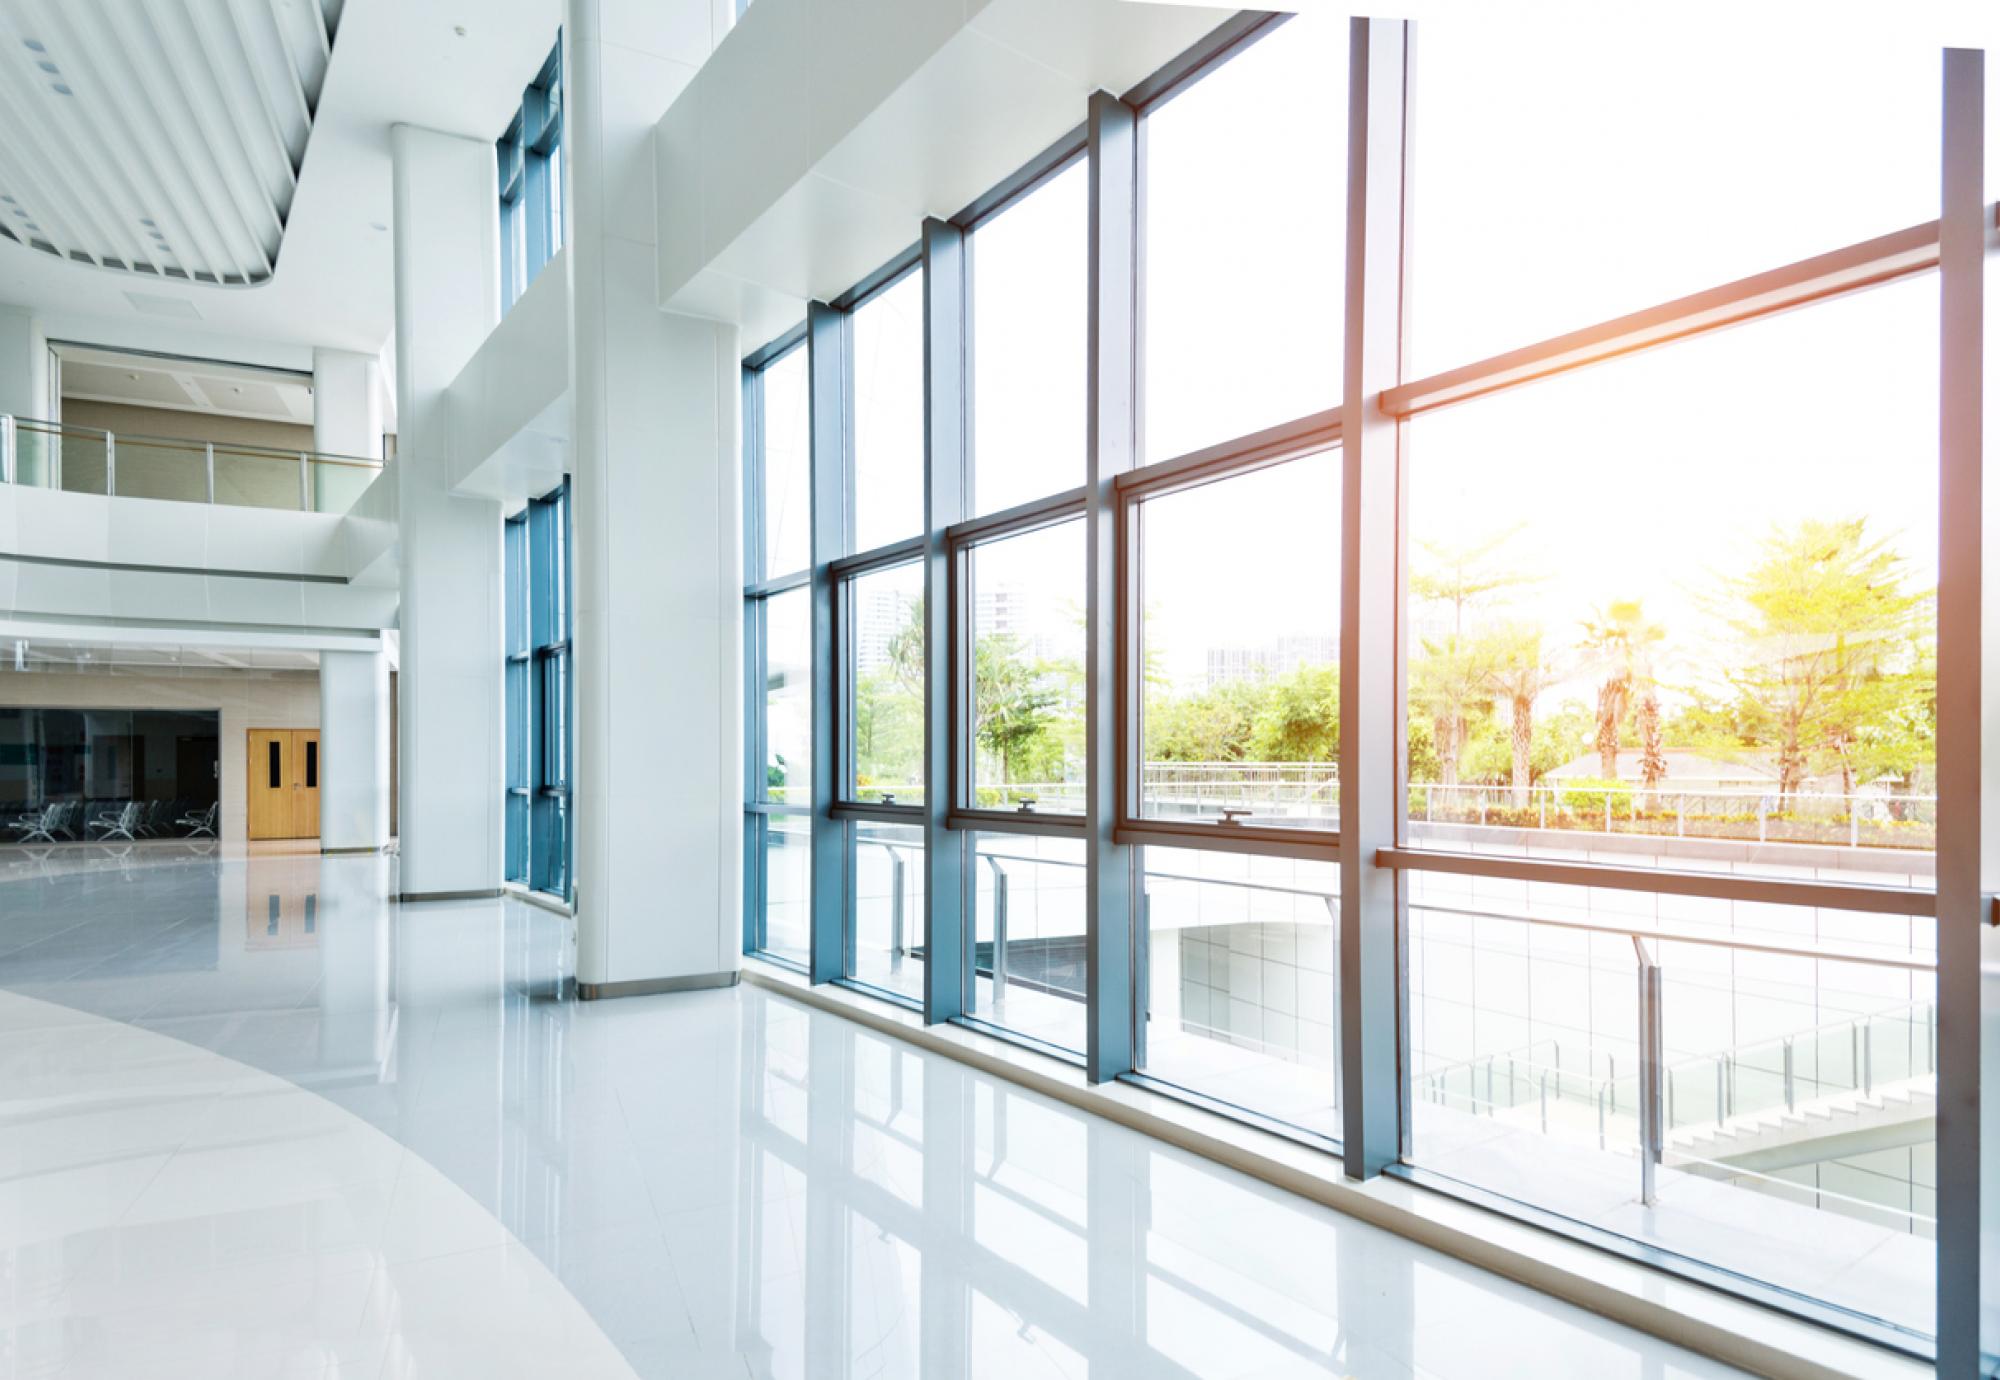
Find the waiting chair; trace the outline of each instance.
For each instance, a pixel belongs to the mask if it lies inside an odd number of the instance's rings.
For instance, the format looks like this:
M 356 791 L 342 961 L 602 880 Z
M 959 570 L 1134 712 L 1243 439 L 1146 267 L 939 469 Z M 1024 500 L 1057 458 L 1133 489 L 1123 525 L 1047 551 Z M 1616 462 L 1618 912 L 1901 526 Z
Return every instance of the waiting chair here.
M 108 841 L 115 838 L 136 841 L 135 831 L 143 820 L 145 808 L 140 802 L 127 802 L 115 816 L 107 814 L 91 822 L 87 828 L 91 831 L 103 830 L 98 841 Z
M 17 833 L 17 842 L 28 843 L 38 841 L 55 842 L 54 831 L 62 825 L 65 809 L 65 802 L 52 802 L 35 814 L 25 815 L 8 825 L 9 830 Z
M 205 811 L 191 811 L 179 817 L 175 822 L 176 827 L 187 831 L 184 837 L 193 838 L 207 837 L 215 839 L 219 806 L 219 802 L 210 804 Z

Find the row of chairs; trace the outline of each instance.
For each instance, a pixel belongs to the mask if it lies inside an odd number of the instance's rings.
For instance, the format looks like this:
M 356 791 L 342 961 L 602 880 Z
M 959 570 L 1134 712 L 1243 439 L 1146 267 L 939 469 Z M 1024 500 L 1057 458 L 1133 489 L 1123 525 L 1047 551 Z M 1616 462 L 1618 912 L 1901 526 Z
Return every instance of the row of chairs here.
M 49 802 L 38 810 L 23 814 L 6 826 L 16 843 L 119 839 L 134 840 L 143 837 L 215 838 L 220 802 L 200 806 L 185 800 L 100 802 L 72 799 Z M 94 803 L 101 812 L 86 819 Z

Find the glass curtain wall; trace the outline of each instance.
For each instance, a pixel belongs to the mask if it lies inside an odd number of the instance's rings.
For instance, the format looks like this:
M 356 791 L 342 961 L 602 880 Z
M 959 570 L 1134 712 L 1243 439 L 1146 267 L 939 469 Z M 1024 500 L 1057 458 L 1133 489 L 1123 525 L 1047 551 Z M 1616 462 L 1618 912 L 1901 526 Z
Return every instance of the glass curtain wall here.
M 498 176 L 501 241 L 500 272 L 502 311 L 509 310 L 563 245 L 562 136 L 562 45 L 560 36 L 534 81 L 524 90 L 521 104 L 495 147 Z
M 1437 21 L 1418 54 L 1408 25 L 1242 15 L 1121 99 L 1096 97 L 1061 143 L 745 365 L 749 768 L 746 947 L 998 1034 L 1341 1155 L 1356 1178 L 1387 1172 L 1922 1357 L 1937 1351 L 1948 1158 L 1979 1149 L 1939 1138 L 1948 1028 L 1981 1018 L 1939 980 L 1950 807 L 1939 752 L 1945 574 L 1955 557 L 1941 482 L 1939 257 L 1939 54 L 1749 28 L 1724 49 L 1646 30 L 1644 71 L 1606 75 L 1578 56 L 1642 40 L 1611 11 L 1550 25 L 1502 15 Z M 1695 71 L 1721 95 L 1695 116 L 1654 88 Z M 1347 168 L 1349 145 L 1424 151 Z
M 566 899 L 571 891 L 572 840 L 573 680 L 569 487 L 567 481 L 558 489 L 531 502 L 505 525 L 504 550 L 507 592 L 505 864 L 507 880 Z
M 119 839 L 216 837 L 219 790 L 219 712 L 212 711 L 0 707 L 0 842 L 32 845 L 94 840 L 114 831 Z

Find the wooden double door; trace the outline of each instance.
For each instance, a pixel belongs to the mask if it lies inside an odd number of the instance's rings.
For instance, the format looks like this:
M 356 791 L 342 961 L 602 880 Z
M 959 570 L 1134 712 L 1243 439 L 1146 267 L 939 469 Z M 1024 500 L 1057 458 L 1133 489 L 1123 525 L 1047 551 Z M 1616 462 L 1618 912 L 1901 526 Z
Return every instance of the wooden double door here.
M 317 838 L 320 833 L 320 731 L 297 729 L 251 729 L 248 733 L 248 836 L 251 840 Z

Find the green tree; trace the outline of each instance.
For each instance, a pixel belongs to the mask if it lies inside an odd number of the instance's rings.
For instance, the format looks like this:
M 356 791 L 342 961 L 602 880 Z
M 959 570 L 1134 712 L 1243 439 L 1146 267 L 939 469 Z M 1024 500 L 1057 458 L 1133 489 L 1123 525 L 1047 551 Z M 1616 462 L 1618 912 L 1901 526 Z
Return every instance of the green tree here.
M 1423 655 L 1410 666 L 1409 692 L 1413 715 L 1420 712 L 1429 721 L 1440 783 L 1449 789 L 1459 783 L 1462 758 L 1470 739 L 1474 718 L 1491 710 L 1491 693 L 1488 686 L 1489 651 L 1479 640 L 1454 633 L 1421 642 Z
M 1928 594 L 1907 588 L 1907 563 L 1883 540 L 1869 535 L 1864 518 L 1830 522 L 1812 519 L 1768 533 L 1747 571 L 1720 580 L 1716 598 L 1738 643 L 1728 676 L 1763 742 L 1777 752 L 1780 798 L 1796 795 L 1814 772 L 1838 769 L 1849 789 L 1867 763 L 1859 749 L 1864 742 L 1883 747 L 1882 762 L 1918 759 L 1928 749 L 1922 730 L 1925 702 L 1934 697 L 1934 670 L 1920 650 L 1928 640 Z M 1898 724 L 1914 724 L 1915 733 L 1900 733 Z
M 1597 664 L 1602 678 L 1598 686 L 1596 740 L 1602 778 L 1616 781 L 1621 731 L 1635 694 L 1651 701 L 1648 721 L 1656 733 L 1642 773 L 1665 769 L 1657 737 L 1659 713 L 1653 670 L 1654 648 L 1664 639 L 1664 630 L 1647 620 L 1640 600 L 1612 600 L 1594 619 L 1585 620 L 1581 647 Z M 1649 789 L 1659 779 L 1655 774 L 1647 782 Z
M 1417 543 L 1421 556 L 1408 580 L 1411 599 L 1447 605 L 1451 608 L 1451 631 L 1454 636 L 1465 636 L 1465 613 L 1491 593 L 1533 582 L 1537 577 L 1500 561 L 1502 551 L 1526 525 L 1518 523 L 1492 535 L 1461 544 L 1422 540 Z
M 1020 639 L 1010 635 L 990 635 L 979 640 L 975 652 L 975 717 L 977 741 L 998 761 L 1003 784 L 1023 779 L 1022 770 L 1034 756 L 1037 740 L 1049 732 L 1054 717 L 1050 712 L 1062 698 L 1047 682 L 1036 664 L 1024 654 Z
M 1247 755 L 1253 760 L 1271 762 L 1331 762 L 1337 759 L 1339 747 L 1339 676 L 1337 667 L 1330 664 L 1307 664 L 1265 684 L 1252 715 Z
M 1249 755 L 1254 722 L 1263 711 L 1267 687 L 1256 681 L 1229 681 L 1189 695 L 1175 695 L 1159 689 L 1148 694 L 1144 730 L 1147 761 L 1212 762 L 1244 760 Z
M 1485 672 L 1488 686 L 1510 718 L 1512 804 L 1519 810 L 1528 807 L 1533 773 L 1534 703 L 1560 676 L 1554 672 L 1544 654 L 1541 628 L 1532 623 L 1513 623 L 1496 630 L 1489 638 Z

